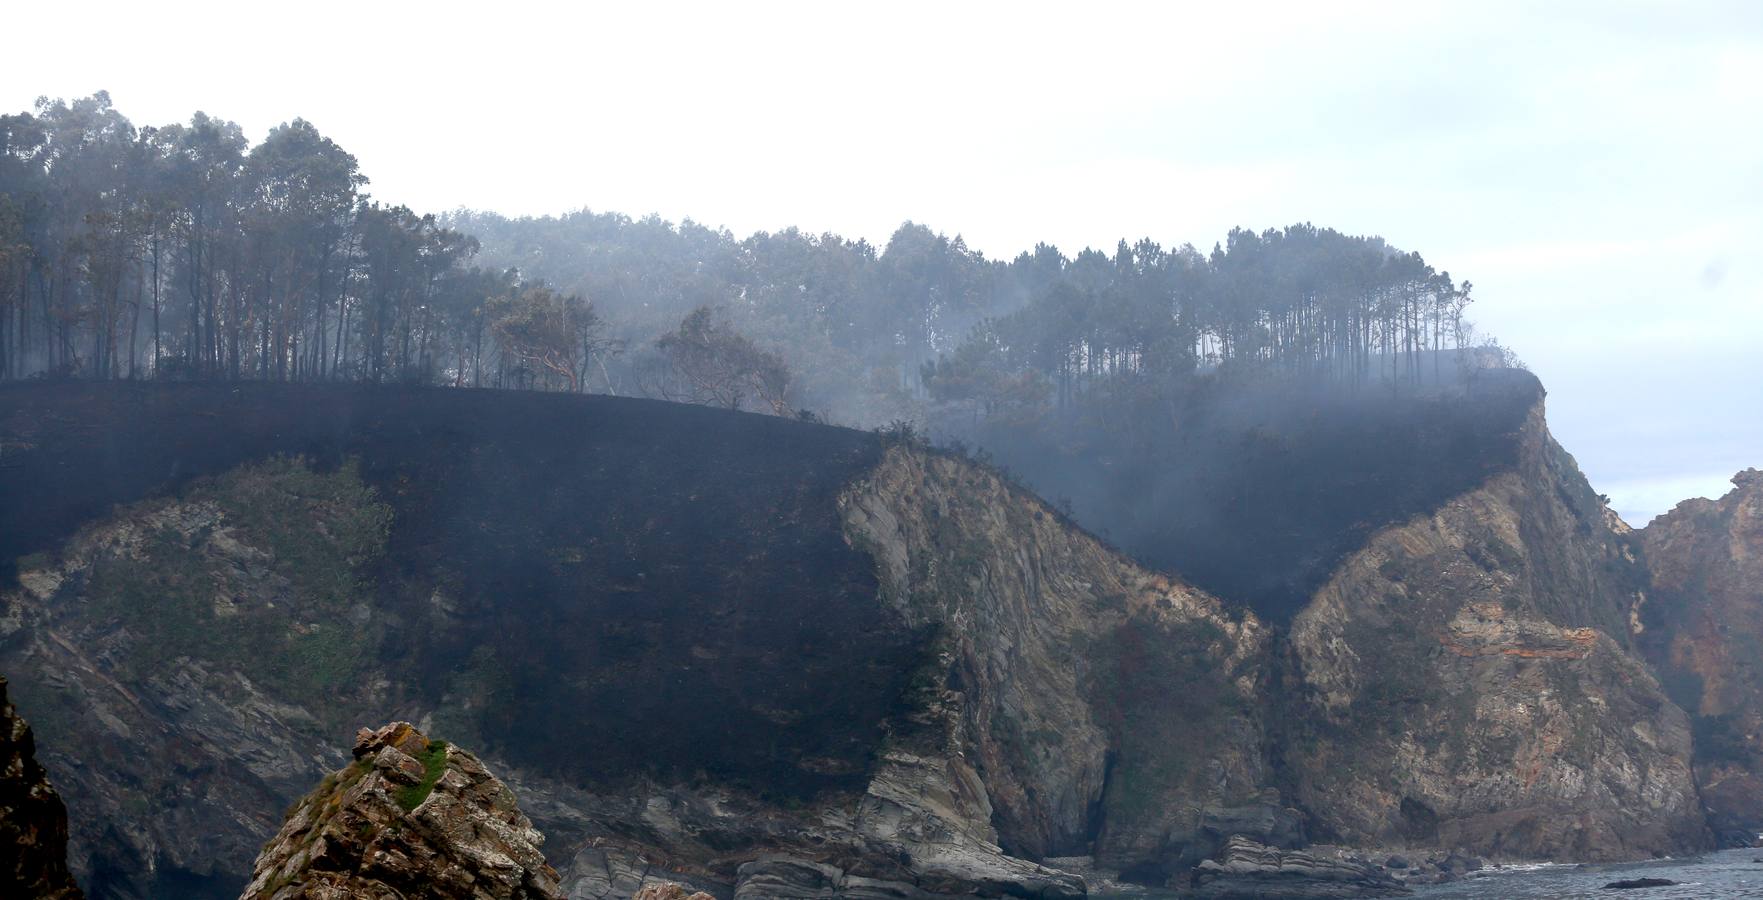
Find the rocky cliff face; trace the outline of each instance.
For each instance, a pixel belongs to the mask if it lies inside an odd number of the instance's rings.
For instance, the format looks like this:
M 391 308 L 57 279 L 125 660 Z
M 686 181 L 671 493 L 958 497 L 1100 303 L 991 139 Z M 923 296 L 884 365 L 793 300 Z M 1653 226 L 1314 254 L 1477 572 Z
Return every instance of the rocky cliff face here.
M 20 697 L 44 715 L 49 757 L 64 776 L 73 822 L 71 863 L 93 896 L 236 896 L 251 858 L 287 803 L 346 758 L 325 741 L 341 712 L 385 694 L 388 686 L 362 675 L 373 627 L 353 572 L 384 545 L 385 510 L 349 469 L 323 475 L 287 459 L 234 469 L 181 495 L 125 506 L 77 533 L 56 552 L 22 558 L 17 588 L 1 592 L 0 644 L 10 662 L 31 681 Z
M 1638 532 L 1652 579 L 1643 615 L 1643 644 L 1674 698 L 1695 718 L 1697 771 L 1711 823 L 1725 841 L 1749 843 L 1763 830 L 1763 473 L 1751 468 L 1733 477 L 1734 489 L 1718 500 L 1696 499 L 1685 501 Z
M 1093 852 L 1117 867 L 1172 864 L 1184 855 L 1195 861 L 1212 851 L 1216 837 L 1203 832 L 1210 816 L 1267 803 L 1258 701 L 1264 697 L 1269 635 L 1252 614 L 1229 615 L 1217 600 L 1187 585 L 1144 571 L 1055 516 L 1043 503 L 1001 482 L 995 474 L 946 457 L 895 449 L 871 476 L 843 498 L 847 533 L 879 562 L 883 598 L 913 628 L 927 633 L 933 654 L 924 661 L 918 711 L 894 730 L 871 794 L 878 811 L 908 810 L 927 775 L 948 784 L 945 818 L 964 823 L 965 833 L 1031 859 Z M 927 818 L 923 809 L 903 815 L 903 822 Z
M 1218 822 L 1281 816 L 1266 795 L 1255 701 L 1264 681 L 1267 636 L 1253 617 L 1227 615 L 1211 597 L 1133 566 L 987 470 L 913 447 L 884 448 L 874 436 L 697 408 L 592 398 L 496 397 L 444 392 L 340 392 L 323 416 L 302 399 L 158 387 L 123 397 L 73 386 L 58 402 L 101 404 L 92 428 L 35 410 L 39 395 L 0 416 L 22 460 L 0 478 L 44 478 L 92 442 L 138 450 L 82 461 L 100 471 L 31 523 L 73 519 L 59 504 L 126 500 L 15 560 L 15 582 L 0 590 L 0 657 L 30 679 L 75 811 L 74 863 L 97 897 L 236 896 L 258 843 L 293 797 L 345 761 L 333 748 L 351 720 L 397 717 L 482 748 L 547 834 L 570 896 L 621 897 L 663 880 L 752 895 L 776 889 L 920 896 L 960 893 L 1078 896 L 1082 881 L 1033 860 L 1096 850 L 1125 864 L 1200 856 L 1219 841 Z M 237 453 L 170 485 L 153 480 L 190 440 Z M 521 433 L 525 416 L 561 411 L 544 438 Z M 258 456 L 266 444 L 309 452 L 305 458 Z
M 440 900 L 561 900 L 557 873 L 546 863 L 539 848 L 544 838 L 520 812 L 514 794 L 471 753 L 424 736 L 407 723 L 395 723 L 376 730 L 362 729 L 354 748 L 354 761 L 296 804 L 275 837 L 263 848 L 241 900 L 314 900 L 430 898 Z
M 48 900 L 77 900 L 82 896 L 66 865 L 67 823 L 63 804 L 35 756 L 34 736 L 28 723 L 18 715 L 7 697 L 8 680 L 0 676 L 0 893 L 12 897 L 44 898 Z
M 1517 435 L 1519 465 L 1425 515 L 1382 530 L 1341 566 L 1296 619 L 1291 633 L 1293 710 L 1283 747 L 1300 801 L 1316 815 L 1318 828 L 1348 842 L 1463 847 L 1480 853 L 1567 859 L 1632 858 L 1701 848 L 1708 841 L 1690 771 L 1690 724 L 1632 651 L 1631 626 L 1645 587 L 1632 536 L 1623 534 L 1567 456 L 1548 435 L 1539 405 Z
M 479 749 L 544 834 L 563 895 L 600 900 L 674 882 L 721 897 L 1080 896 L 1086 885 L 1057 861 L 1088 856 L 1107 874 L 1161 885 L 1222 851 L 1233 834 L 1284 852 L 1312 837 L 1566 857 L 1645 855 L 1700 845 L 1686 722 L 1629 652 L 1643 581 L 1629 545 L 1534 414 L 1497 443 L 1519 460 L 1430 512 L 1379 530 L 1310 597 L 1287 638 L 1180 580 L 1144 571 L 983 465 L 841 429 L 645 401 L 449 391 L 56 386 L 66 396 L 0 390 L 0 437 L 13 455 L 0 487 L 44 506 L 35 519 L 0 507 L 0 548 L 19 554 L 0 590 L 0 666 L 30 675 L 24 697 L 72 810 L 71 863 L 94 897 L 234 897 L 286 804 L 349 759 L 338 751 L 356 722 L 398 720 Z M 66 464 L 98 473 L 59 494 L 41 488 Z

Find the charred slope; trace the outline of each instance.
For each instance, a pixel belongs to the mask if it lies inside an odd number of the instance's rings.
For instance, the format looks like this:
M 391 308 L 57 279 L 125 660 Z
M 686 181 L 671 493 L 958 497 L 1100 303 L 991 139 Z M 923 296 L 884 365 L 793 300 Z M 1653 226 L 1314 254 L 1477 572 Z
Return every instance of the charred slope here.
M 1640 640 L 1675 700 L 1695 718 L 1697 773 L 1713 827 L 1725 841 L 1749 845 L 1763 828 L 1763 473 L 1752 468 L 1733 477 L 1734 489 L 1716 501 L 1688 499 L 1638 532 L 1651 576 L 1651 587 L 1640 617 L 1645 626 Z
M 921 653 L 918 638 L 877 603 L 874 564 L 843 540 L 836 497 L 881 458 L 874 436 L 821 426 L 651 401 L 460 391 L 266 386 L 66 384 L 0 390 L 1 502 L 9 560 L 21 570 L 6 596 L 0 655 L 31 683 L 25 706 L 40 711 L 48 756 L 69 766 L 77 867 L 101 895 L 233 895 L 266 825 L 326 768 L 354 722 L 447 709 L 443 734 L 484 748 L 514 767 L 609 790 L 638 777 L 737 784 L 779 804 L 864 788 L 887 721 Z
M 601 777 L 642 767 L 758 780 L 790 794 L 857 785 L 909 650 L 905 640 L 851 642 L 850 634 L 885 633 L 871 566 L 840 538 L 834 497 L 880 457 L 874 437 L 846 430 L 650 401 L 519 393 L 253 385 L 61 385 L 0 391 L 0 428 L 11 451 L 0 475 L 0 555 L 8 560 L 55 548 L 78 525 L 142 497 L 178 495 L 229 523 L 242 523 L 271 545 L 266 571 L 300 588 L 322 566 L 354 567 L 359 577 L 306 592 L 347 594 L 399 632 L 367 649 L 416 699 L 437 700 L 455 671 L 494 667 L 497 681 L 477 723 L 515 762 Z M 189 550 L 217 527 L 201 521 L 164 523 L 149 514 L 147 552 Z M 320 517 L 330 546 L 305 546 L 261 513 L 280 504 L 283 515 Z M 220 482 L 195 482 L 278 454 L 306 461 Z M 91 575 L 115 592 L 165 589 L 100 565 Z M 708 641 L 725 647 L 717 666 L 672 651 Z M 390 527 L 361 521 L 369 491 Z M 760 707 L 803 711 L 787 723 L 754 709 Z M 600 710 L 591 729 L 576 712 Z M 321 484 L 339 474 L 359 487 Z M 822 759 L 806 770 L 787 760 Z M 182 547 L 159 547 L 171 531 Z
M 1387 385 L 1371 384 L 1353 389 L 1328 381 L 1200 379 L 1179 399 L 1125 403 L 1103 422 L 1081 418 L 1028 427 L 985 425 L 974 438 L 1045 497 L 1068 499 L 1076 519 L 1154 569 L 1179 572 L 1216 596 L 1252 607 L 1263 620 L 1282 625 L 1290 620 L 1347 555 L 1361 547 L 1377 529 L 1423 514 L 1517 464 L 1517 434 L 1543 391 L 1535 376 L 1519 370 L 1484 370 L 1463 384 L 1391 392 Z

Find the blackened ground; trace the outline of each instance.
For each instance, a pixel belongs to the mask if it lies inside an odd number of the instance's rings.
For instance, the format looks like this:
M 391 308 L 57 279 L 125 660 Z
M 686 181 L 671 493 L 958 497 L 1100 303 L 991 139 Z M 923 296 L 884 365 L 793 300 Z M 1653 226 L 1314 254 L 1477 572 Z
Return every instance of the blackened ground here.
M 1079 524 L 1103 536 L 1145 565 L 1178 574 L 1226 600 L 1245 604 L 1269 621 L 1285 622 L 1298 611 L 1344 556 L 1361 546 L 1374 530 L 1430 510 L 1517 463 L 1518 432 L 1544 391 L 1530 372 L 1491 369 L 1464 383 L 1392 392 L 1387 384 L 1348 389 L 1325 382 L 1311 384 L 1282 379 L 1256 383 L 1204 378 L 1174 402 L 1163 396 L 1111 406 L 1105 422 L 1095 416 L 1055 418 L 1030 427 L 984 426 L 971 437 L 1037 492 L 1070 509 Z
M 302 455 L 323 468 L 351 458 L 395 513 L 387 554 L 367 573 L 387 635 L 377 662 L 410 701 L 434 703 L 448 691 L 476 697 L 469 727 L 482 745 L 525 767 L 606 783 L 644 771 L 687 778 L 700 773 L 785 797 L 861 786 L 885 721 L 901 695 L 920 643 L 877 603 L 872 561 L 843 542 L 835 502 L 839 490 L 879 461 L 879 439 L 856 431 L 656 401 L 533 393 L 320 385 L 57 383 L 0 387 L 0 561 L 47 550 L 115 504 L 176 491 L 187 480 L 275 454 Z

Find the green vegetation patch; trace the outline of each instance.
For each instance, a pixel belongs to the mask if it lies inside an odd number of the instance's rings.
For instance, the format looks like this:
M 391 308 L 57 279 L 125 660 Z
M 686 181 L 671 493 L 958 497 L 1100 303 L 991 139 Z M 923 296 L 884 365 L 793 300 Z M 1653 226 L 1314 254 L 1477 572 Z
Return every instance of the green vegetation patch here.
M 428 797 L 445 770 L 447 757 L 447 743 L 441 740 L 430 740 L 426 749 L 418 758 L 424 764 L 424 776 L 418 784 L 401 788 L 395 792 L 395 799 L 406 812 L 412 811 Z
M 171 501 L 149 501 L 131 512 L 149 524 L 140 559 L 121 556 L 96 560 L 86 592 L 94 615 L 117 619 L 134 637 L 119 664 L 133 675 L 145 678 L 183 656 L 239 672 L 284 697 L 315 697 L 353 683 L 370 657 L 374 630 L 351 618 L 368 593 L 359 572 L 383 552 L 393 513 L 360 478 L 353 462 L 327 472 L 313 470 L 301 457 L 276 457 L 193 483 L 180 501 L 186 506 L 208 503 L 220 509 L 218 521 L 189 533 Z

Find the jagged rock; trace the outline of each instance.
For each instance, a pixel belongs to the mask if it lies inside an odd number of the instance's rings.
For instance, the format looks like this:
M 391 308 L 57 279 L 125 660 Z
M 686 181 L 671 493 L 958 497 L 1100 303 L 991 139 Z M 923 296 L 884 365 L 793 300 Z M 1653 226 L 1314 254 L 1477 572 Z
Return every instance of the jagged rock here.
M 82 896 L 66 865 L 67 824 L 64 806 L 35 757 L 34 735 L 28 723 L 17 714 L 7 695 L 8 680 L 0 675 L 0 896 L 73 900 Z
M 1232 837 L 1217 858 L 1203 861 L 1192 874 L 1192 896 L 1214 900 L 1329 900 L 1333 898 L 1390 897 L 1407 895 L 1410 891 L 1375 865 L 1325 858 L 1299 851 L 1283 851 L 1240 837 Z
M 513 793 L 470 753 L 424 736 L 407 722 L 360 730 L 354 749 L 355 762 L 330 777 L 292 809 L 280 832 L 263 849 L 242 900 L 341 900 L 345 898 L 463 900 L 562 900 L 557 875 L 538 850 L 544 838 L 518 809 Z

